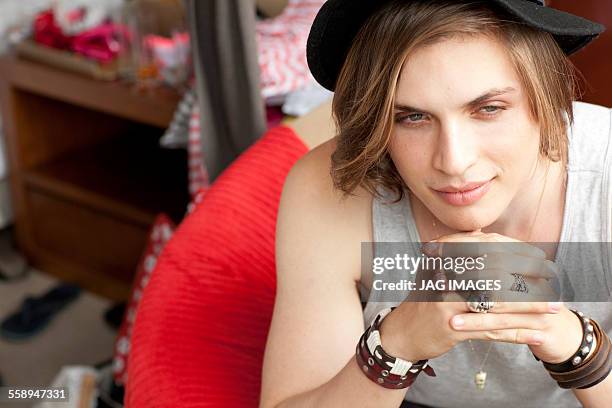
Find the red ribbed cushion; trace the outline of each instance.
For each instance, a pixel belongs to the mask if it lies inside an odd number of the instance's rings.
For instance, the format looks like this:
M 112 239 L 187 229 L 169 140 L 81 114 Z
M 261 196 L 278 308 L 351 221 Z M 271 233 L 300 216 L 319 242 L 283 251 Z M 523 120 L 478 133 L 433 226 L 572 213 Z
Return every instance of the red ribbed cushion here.
M 255 144 L 237 159 L 215 182 L 193 213 L 181 224 L 161 255 L 140 303 L 132 337 L 125 403 L 127 407 L 253 407 L 258 405 L 263 354 L 274 302 L 276 281 L 274 255 L 276 217 L 283 184 L 287 174 L 297 159 L 307 152 L 307 148 L 291 129 L 283 126 L 270 130 Z

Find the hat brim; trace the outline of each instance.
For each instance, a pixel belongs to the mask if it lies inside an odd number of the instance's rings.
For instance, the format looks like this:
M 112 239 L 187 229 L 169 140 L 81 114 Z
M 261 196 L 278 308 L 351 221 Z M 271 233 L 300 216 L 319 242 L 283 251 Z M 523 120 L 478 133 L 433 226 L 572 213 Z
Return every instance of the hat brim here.
M 307 43 L 307 59 L 310 70 L 316 80 L 324 87 L 334 92 L 336 80 L 353 40 L 365 22 L 386 1 L 360 0 L 328 0 L 322 7 L 314 20 Z M 584 47 L 605 30 L 605 26 L 575 15 L 552 8 L 543 6 L 527 0 L 490 0 L 490 4 L 512 17 L 514 21 L 551 33 L 561 48 L 567 55 L 571 55 Z
M 571 55 L 585 46 L 605 30 L 604 26 L 600 24 L 581 17 L 556 9 L 539 5 L 529 1 L 505 0 L 494 0 L 501 8 L 517 18 L 521 21 L 532 27 L 551 33 L 561 48 L 567 55 Z

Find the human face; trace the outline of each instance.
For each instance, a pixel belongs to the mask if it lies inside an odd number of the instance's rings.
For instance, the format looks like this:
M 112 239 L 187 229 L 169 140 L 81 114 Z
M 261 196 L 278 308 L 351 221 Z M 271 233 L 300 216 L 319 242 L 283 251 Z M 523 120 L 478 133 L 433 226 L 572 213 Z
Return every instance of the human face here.
M 435 44 L 420 48 L 410 55 L 401 72 L 395 100 L 394 125 L 389 148 L 392 160 L 412 194 L 437 218 L 451 228 L 462 231 L 476 230 L 492 224 L 506 211 L 512 201 L 525 193 L 530 177 L 538 158 L 540 128 L 530 115 L 527 96 L 503 45 L 491 38 L 479 36 L 448 39 Z

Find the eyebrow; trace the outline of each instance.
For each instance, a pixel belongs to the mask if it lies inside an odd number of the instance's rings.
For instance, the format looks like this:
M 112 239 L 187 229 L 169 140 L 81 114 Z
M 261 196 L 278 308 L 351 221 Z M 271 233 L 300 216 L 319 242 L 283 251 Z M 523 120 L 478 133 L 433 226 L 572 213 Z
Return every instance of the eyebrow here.
M 463 108 L 472 108 L 489 99 L 498 96 L 514 92 L 517 90 L 513 87 L 507 87 L 501 89 L 497 88 L 493 88 L 475 99 L 464 104 Z M 419 112 L 424 113 L 430 113 L 421 109 L 401 104 L 395 104 L 395 109 L 399 111 Z

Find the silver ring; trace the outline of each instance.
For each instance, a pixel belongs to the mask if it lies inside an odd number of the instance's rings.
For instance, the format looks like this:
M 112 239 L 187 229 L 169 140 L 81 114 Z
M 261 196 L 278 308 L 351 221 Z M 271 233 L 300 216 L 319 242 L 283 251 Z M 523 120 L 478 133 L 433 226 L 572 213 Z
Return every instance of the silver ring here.
M 523 293 L 527 293 L 529 292 L 527 283 L 522 275 L 517 273 L 513 273 L 512 275 L 515 279 L 515 280 L 510 289 L 510 291 L 520 292 Z
M 489 296 L 485 294 L 471 294 L 467 303 L 467 307 L 471 312 L 480 313 L 486 313 L 493 309 L 495 305 L 495 301 L 490 300 Z

